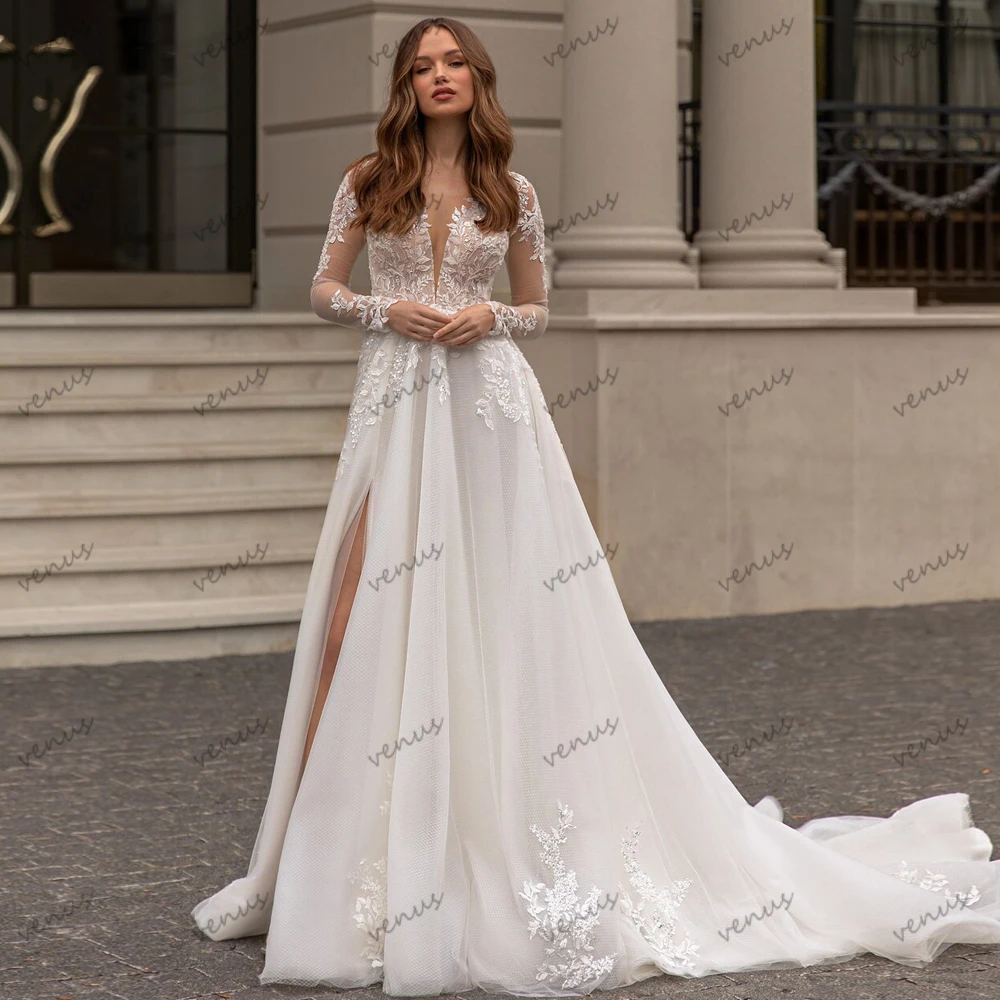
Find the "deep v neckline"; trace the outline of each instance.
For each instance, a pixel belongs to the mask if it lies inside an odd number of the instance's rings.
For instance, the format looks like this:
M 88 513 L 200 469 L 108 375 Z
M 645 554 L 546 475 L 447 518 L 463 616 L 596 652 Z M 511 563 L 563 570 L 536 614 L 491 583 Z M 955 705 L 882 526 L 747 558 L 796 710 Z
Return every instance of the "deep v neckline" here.
M 433 300 L 437 304 L 440 279 L 448 253 L 450 242 L 454 233 L 454 228 L 467 206 L 477 207 L 478 203 L 474 197 L 470 195 L 464 199 L 453 209 L 450 221 L 446 223 L 448 231 L 443 247 L 440 267 L 436 269 L 434 255 L 434 243 L 432 238 L 428 207 L 424 208 L 420 219 L 426 240 L 429 246 L 432 270 Z

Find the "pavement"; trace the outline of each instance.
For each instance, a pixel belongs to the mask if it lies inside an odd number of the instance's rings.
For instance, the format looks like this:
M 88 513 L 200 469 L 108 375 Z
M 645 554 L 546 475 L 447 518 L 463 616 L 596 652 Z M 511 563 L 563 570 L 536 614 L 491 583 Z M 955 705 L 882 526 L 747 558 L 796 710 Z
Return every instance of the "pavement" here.
M 114 666 L 0 670 L 0 970 L 0 1000 L 257 1000 L 382 999 L 380 986 L 361 990 L 259 985 L 263 936 L 215 943 L 198 935 L 189 914 L 194 904 L 245 873 L 269 786 L 292 658 L 284 654 Z M 726 763 L 729 775 L 749 802 L 776 794 L 791 826 L 820 815 L 886 815 L 915 799 L 956 790 L 969 793 L 975 822 L 1000 846 L 1000 601 L 640 624 L 635 629 L 668 689 L 704 743 L 717 756 L 756 733 L 782 731 Z M 702 996 L 704 1000 L 850 1000 L 1000 997 L 1000 947 L 955 945 L 922 970 L 868 955 L 839 964 L 690 979 L 659 975 L 615 992 L 618 999 Z M 938 740 L 919 751 L 920 738 Z M 914 742 L 918 753 L 899 757 Z

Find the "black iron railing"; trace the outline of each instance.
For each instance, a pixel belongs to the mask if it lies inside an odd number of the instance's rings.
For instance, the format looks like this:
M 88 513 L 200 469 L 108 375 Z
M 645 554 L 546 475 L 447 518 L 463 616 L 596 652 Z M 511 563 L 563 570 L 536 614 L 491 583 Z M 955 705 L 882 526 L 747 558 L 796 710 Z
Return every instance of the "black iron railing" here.
M 899 286 L 916 287 L 921 301 L 1000 302 L 1000 182 L 974 200 L 959 197 L 954 204 L 934 211 L 907 203 L 901 191 L 933 198 L 963 193 L 1000 161 L 1000 108 L 988 108 L 820 102 L 817 106 L 817 175 L 819 188 L 834 180 L 832 193 L 818 201 L 818 225 L 831 244 L 847 250 L 847 281 L 850 286 L 872 287 Z M 682 230 L 690 241 L 699 229 L 699 103 L 689 102 L 679 105 L 680 128 L 679 161 Z M 860 164 L 845 178 L 843 172 L 853 162 Z M 896 189 L 887 193 L 885 181 Z

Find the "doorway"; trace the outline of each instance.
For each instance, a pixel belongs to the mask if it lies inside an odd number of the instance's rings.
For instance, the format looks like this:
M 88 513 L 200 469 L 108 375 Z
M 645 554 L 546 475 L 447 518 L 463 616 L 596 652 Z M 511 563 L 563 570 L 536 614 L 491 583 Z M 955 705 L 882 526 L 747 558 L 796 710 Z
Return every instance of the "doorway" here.
M 0 5 L 0 308 L 249 307 L 253 300 L 253 264 L 257 225 L 255 103 L 258 24 L 253 0 L 10 0 Z

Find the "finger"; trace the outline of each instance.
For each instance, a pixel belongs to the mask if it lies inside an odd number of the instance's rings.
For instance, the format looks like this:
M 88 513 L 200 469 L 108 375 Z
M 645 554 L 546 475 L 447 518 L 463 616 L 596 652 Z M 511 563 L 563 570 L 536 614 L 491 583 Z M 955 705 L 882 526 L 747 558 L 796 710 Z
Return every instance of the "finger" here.
M 430 307 L 419 305 L 416 315 L 423 319 L 432 321 L 439 325 L 443 325 L 453 318 L 446 316 Z
M 450 346 L 463 346 L 477 342 L 480 340 L 485 338 L 485 335 L 479 334 L 474 330 L 469 333 L 448 342 Z
M 443 324 L 441 324 L 429 319 L 422 319 L 417 316 L 414 320 L 414 327 L 431 335 L 439 330 Z
M 443 327 L 436 332 L 446 336 L 453 335 L 455 331 L 469 329 L 475 322 L 474 317 L 467 312 L 463 312 L 449 318 L 449 322 Z

